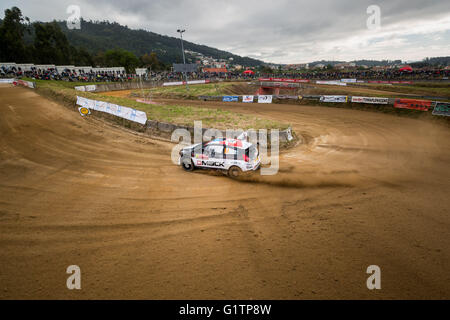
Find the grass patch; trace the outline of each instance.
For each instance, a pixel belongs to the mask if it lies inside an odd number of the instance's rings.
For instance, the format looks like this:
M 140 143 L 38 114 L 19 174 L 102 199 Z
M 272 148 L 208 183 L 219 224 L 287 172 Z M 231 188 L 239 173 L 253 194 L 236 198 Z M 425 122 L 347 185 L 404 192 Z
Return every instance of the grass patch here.
M 120 105 L 129 107 L 146 112 L 148 119 L 163 122 L 186 126 L 193 126 L 195 121 L 202 121 L 203 127 L 212 128 L 223 130 L 228 129 L 285 129 L 289 127 L 289 124 L 282 123 L 268 119 L 263 119 L 238 113 L 234 113 L 226 110 L 177 105 L 151 105 L 138 102 L 130 98 L 109 96 L 87 92 L 76 91 L 73 87 L 79 85 L 85 85 L 88 83 L 82 83 L 59 81 L 37 80 L 31 80 L 36 82 L 38 92 L 54 97 L 61 101 L 75 104 L 77 95 L 92 99 L 114 103 Z
M 178 98 L 193 99 L 199 96 L 215 96 L 232 94 L 231 87 L 237 83 L 233 82 L 217 82 L 219 83 L 197 84 L 193 85 L 189 85 L 189 90 L 187 90 L 185 85 L 180 86 L 157 87 L 149 89 L 144 89 L 144 95 L 148 96 L 150 94 L 157 97 L 166 98 Z M 142 95 L 142 90 L 136 90 L 132 92 L 138 95 Z

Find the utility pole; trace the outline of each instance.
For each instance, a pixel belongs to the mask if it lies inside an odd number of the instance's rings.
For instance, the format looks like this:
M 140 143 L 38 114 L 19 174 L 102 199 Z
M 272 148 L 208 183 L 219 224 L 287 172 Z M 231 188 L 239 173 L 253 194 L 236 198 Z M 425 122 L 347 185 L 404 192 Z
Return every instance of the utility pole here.
M 177 32 L 180 33 L 181 46 L 182 50 L 183 62 L 184 68 L 184 72 L 186 84 L 186 88 L 188 92 L 189 90 L 188 81 L 187 77 L 186 66 L 185 55 L 183 41 L 182 34 L 187 30 L 183 29 L 178 29 Z

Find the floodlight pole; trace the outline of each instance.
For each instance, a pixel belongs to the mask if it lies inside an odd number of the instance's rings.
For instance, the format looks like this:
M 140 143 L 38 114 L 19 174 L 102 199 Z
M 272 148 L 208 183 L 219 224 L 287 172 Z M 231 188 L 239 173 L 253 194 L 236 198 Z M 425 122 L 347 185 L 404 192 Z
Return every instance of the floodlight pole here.
M 180 33 L 180 37 L 182 50 L 183 61 L 186 86 L 187 91 L 189 91 L 188 81 L 187 77 L 186 66 L 185 55 L 183 41 L 182 34 L 187 30 L 183 29 L 178 29 L 177 32 Z

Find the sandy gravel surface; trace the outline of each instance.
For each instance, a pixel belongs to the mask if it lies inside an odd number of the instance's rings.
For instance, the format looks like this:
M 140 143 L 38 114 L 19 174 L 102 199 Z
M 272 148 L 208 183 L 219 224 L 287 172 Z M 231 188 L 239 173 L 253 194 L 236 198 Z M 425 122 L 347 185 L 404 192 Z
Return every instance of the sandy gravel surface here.
M 295 130 L 306 138 L 306 143 L 282 153 L 280 172 L 274 177 L 252 176 L 239 181 L 201 171 L 186 173 L 170 162 L 171 144 L 133 133 L 92 118 L 83 118 L 77 113 L 45 99 L 28 89 L 1 86 L 0 95 L 0 298 L 57 299 L 115 298 L 138 299 L 210 299 L 411 298 L 450 298 L 450 199 L 448 195 L 450 180 L 450 133 L 447 127 L 423 121 L 383 114 L 352 110 L 292 105 L 220 104 L 222 108 L 289 121 Z M 79 264 L 82 274 L 82 291 L 66 289 L 66 267 Z M 368 265 L 379 265 L 382 273 L 382 290 L 370 292 L 366 287 Z M 202 106 L 215 107 L 212 103 L 199 102 Z

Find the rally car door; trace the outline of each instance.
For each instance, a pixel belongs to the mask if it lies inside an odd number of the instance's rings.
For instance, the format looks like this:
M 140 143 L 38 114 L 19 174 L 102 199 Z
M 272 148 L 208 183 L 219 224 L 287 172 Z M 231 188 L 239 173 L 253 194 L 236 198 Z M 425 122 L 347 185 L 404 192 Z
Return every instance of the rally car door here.
M 221 169 L 225 169 L 224 149 L 223 145 L 209 145 L 204 148 L 202 159 L 197 159 L 197 166 L 212 168 Z

